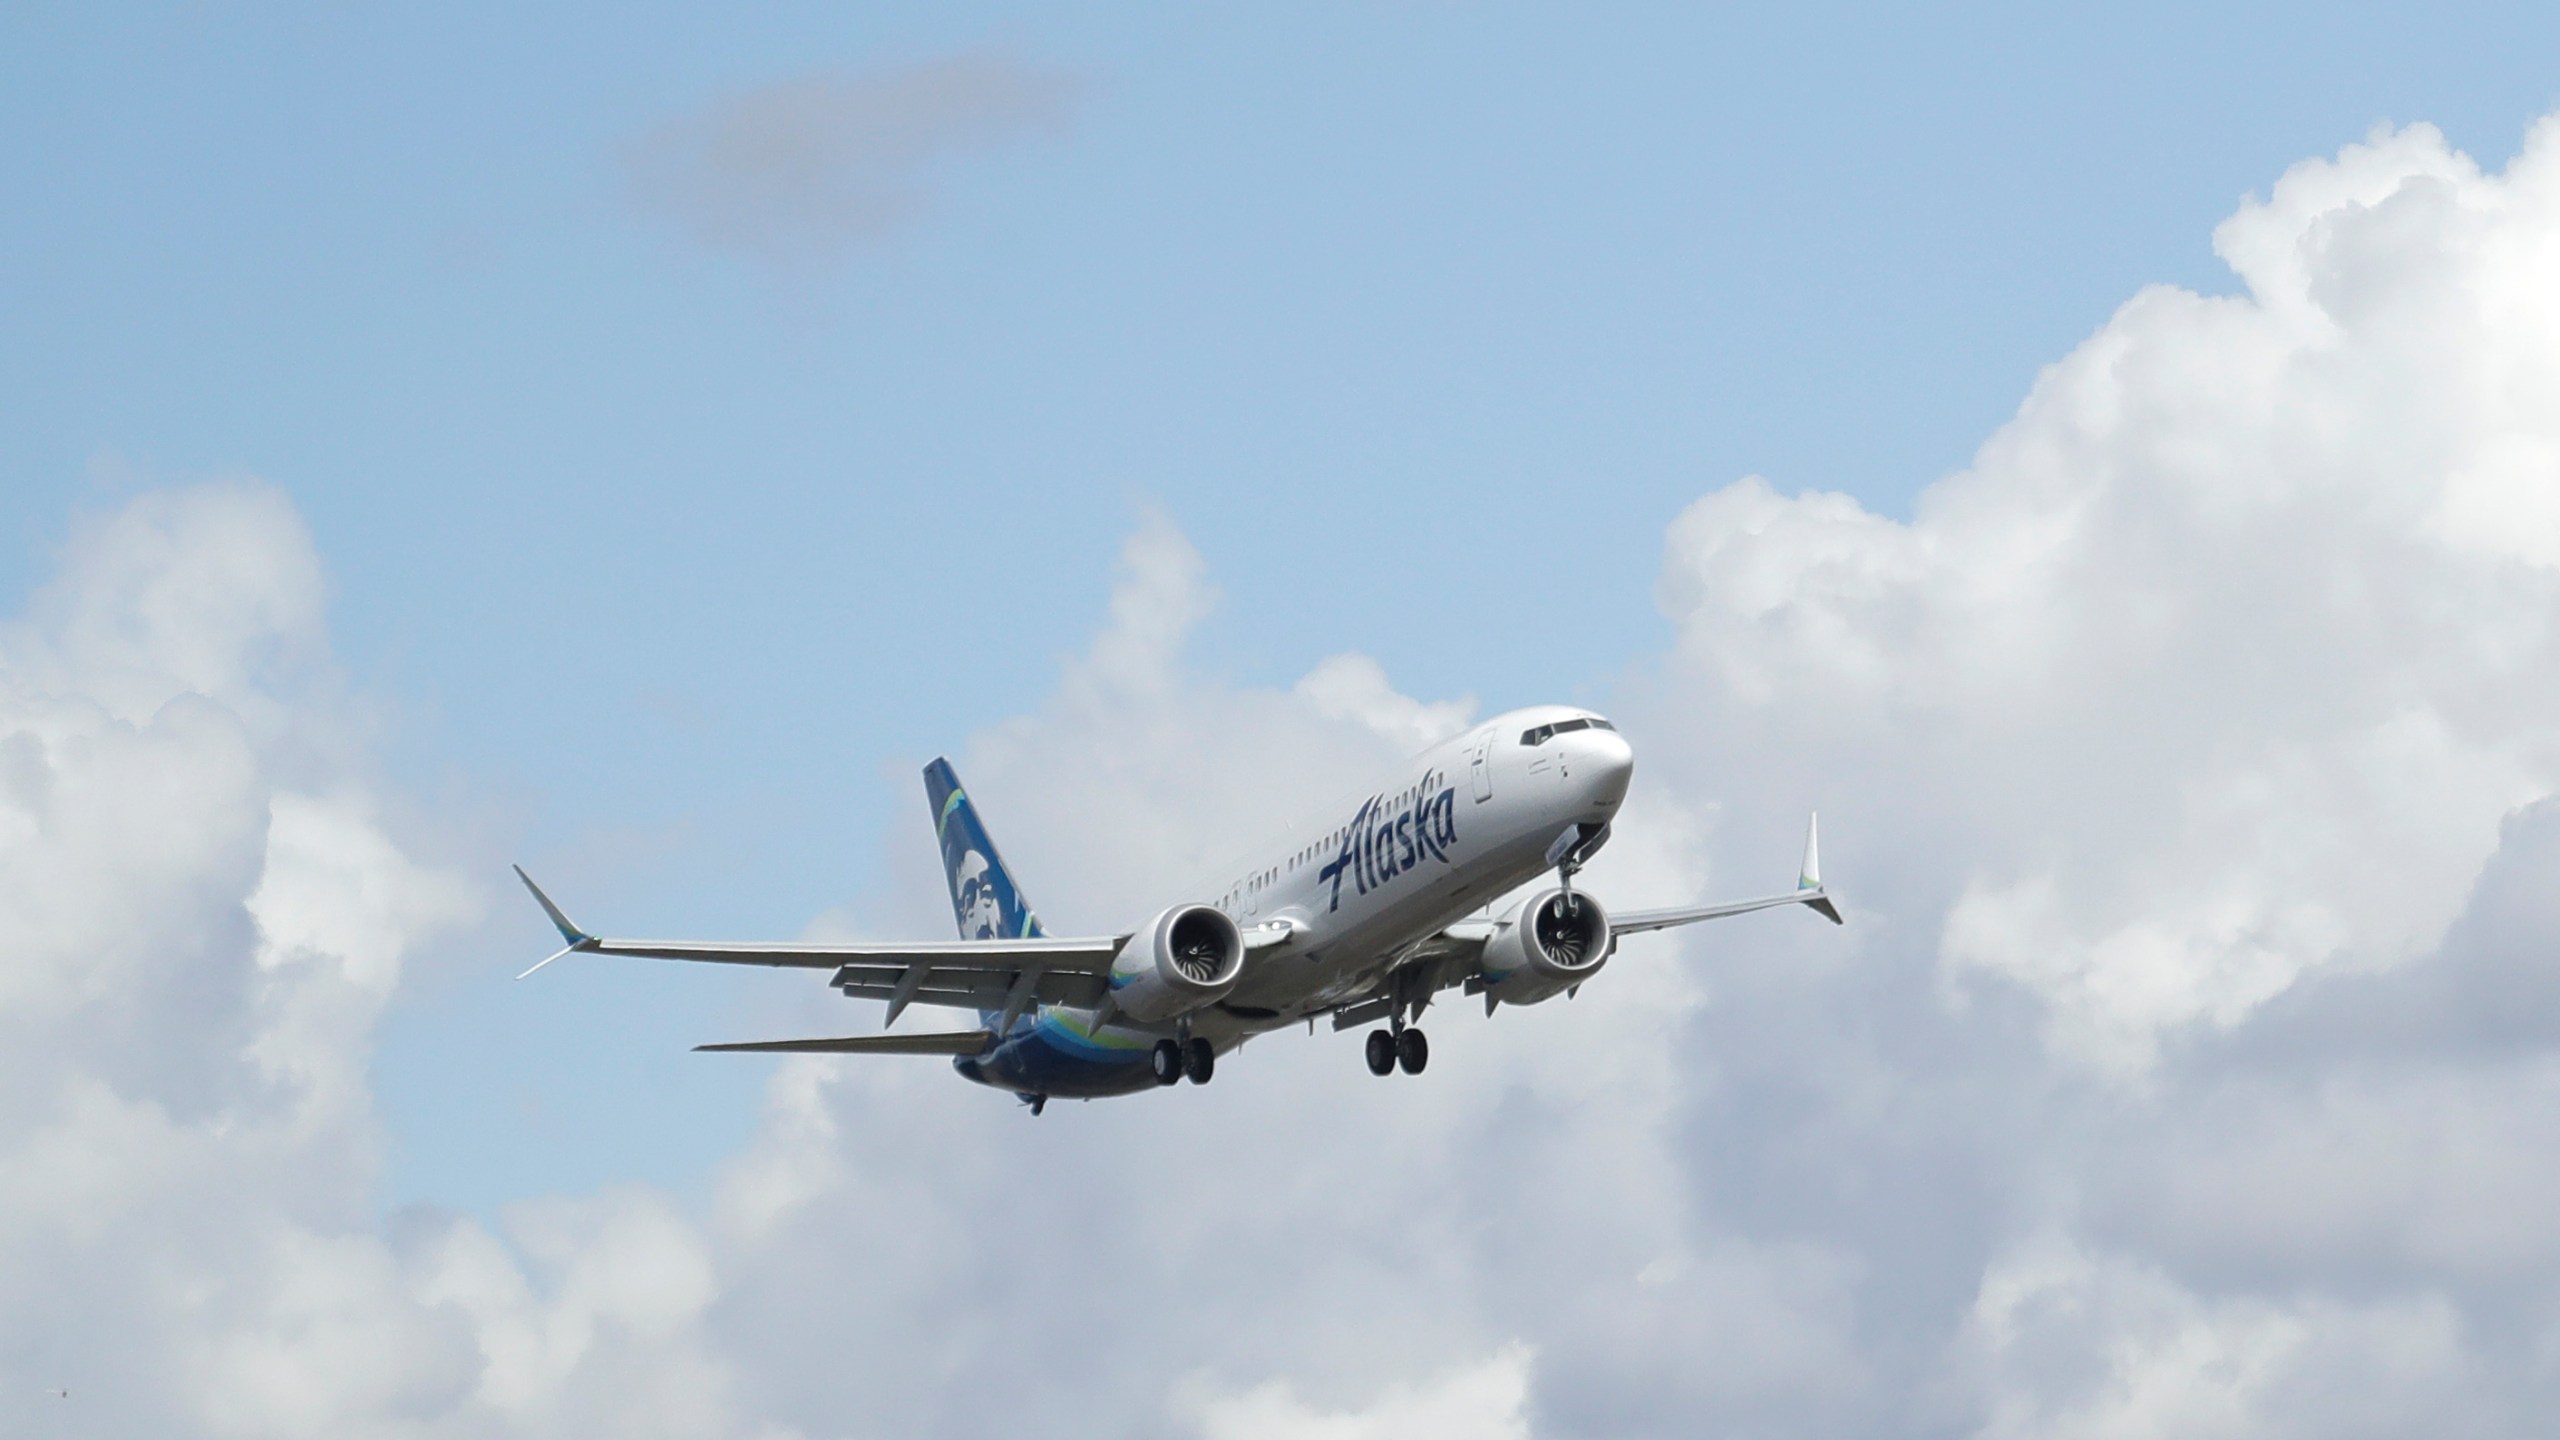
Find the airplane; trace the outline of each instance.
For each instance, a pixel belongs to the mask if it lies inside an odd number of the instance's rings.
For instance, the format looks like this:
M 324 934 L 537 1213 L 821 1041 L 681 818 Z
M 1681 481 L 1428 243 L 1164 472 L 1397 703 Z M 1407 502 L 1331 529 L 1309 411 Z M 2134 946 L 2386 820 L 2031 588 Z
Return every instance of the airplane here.
M 955 941 L 778 944 L 605 939 L 577 927 L 519 865 L 515 871 L 565 942 L 519 980 L 570 953 L 820 969 L 846 997 L 885 1000 L 884 1032 L 917 1003 L 976 1011 L 975 1029 L 702 1045 L 711 1052 L 948 1055 L 963 1078 L 1018 1095 L 1037 1116 L 1052 1097 L 1098 1098 L 1211 1080 L 1219 1057 L 1260 1033 L 1327 1018 L 1336 1032 L 1369 1024 L 1364 1057 L 1373 1075 L 1421 1074 L 1430 1050 L 1416 1019 L 1446 990 L 1482 998 L 1486 1013 L 1576 994 L 1611 958 L 1621 937 L 1792 904 L 1843 921 L 1819 874 L 1818 817 L 1810 821 L 1796 888 L 1753 900 L 1611 913 L 1574 878 L 1606 841 L 1633 774 L 1633 748 L 1605 717 L 1575 706 L 1515 709 L 1423 750 L 1374 786 L 1290 829 L 1215 897 L 1168 905 L 1132 931 L 1062 938 L 1044 931 L 947 759 L 935 759 L 923 773 L 960 938 Z M 1553 883 L 1492 914 L 1493 903 L 1552 871 Z

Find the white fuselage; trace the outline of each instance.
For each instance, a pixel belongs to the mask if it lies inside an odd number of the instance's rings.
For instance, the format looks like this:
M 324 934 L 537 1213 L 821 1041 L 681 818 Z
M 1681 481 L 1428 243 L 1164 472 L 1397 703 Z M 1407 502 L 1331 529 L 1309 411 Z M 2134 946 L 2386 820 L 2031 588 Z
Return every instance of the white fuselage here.
M 1632 751 L 1625 740 L 1596 715 L 1573 707 L 1545 706 L 1505 713 L 1414 756 L 1381 784 L 1292 827 L 1212 902 L 1247 930 L 1286 924 L 1288 939 L 1254 948 L 1231 992 L 1175 1023 L 1093 1025 L 1092 1012 L 1050 1005 L 1021 1020 L 986 1056 L 961 1062 L 962 1073 L 986 1083 L 1037 1094 L 1112 1094 L 1150 1084 L 1144 1061 L 1154 1041 L 1180 1028 L 1224 1051 L 1254 1033 L 1295 1023 L 1369 993 L 1408 950 L 1550 868 L 1556 839 L 1578 826 L 1599 827 L 1613 821 L 1632 777 Z

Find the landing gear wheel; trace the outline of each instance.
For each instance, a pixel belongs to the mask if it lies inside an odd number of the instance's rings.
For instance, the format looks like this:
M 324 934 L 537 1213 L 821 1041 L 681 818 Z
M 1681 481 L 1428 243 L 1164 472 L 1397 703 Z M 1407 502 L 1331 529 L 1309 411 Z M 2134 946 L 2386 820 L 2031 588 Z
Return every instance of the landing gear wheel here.
M 1174 1039 L 1166 1038 L 1155 1042 L 1151 1056 L 1153 1077 L 1159 1086 L 1169 1086 L 1179 1083 L 1184 1074 L 1184 1059 L 1181 1048 Z
M 1366 1059 L 1369 1070 L 1373 1075 L 1384 1076 L 1392 1073 L 1396 1067 L 1398 1046 L 1395 1036 L 1382 1029 L 1370 1032 L 1366 1039 Z
M 1214 1049 L 1206 1039 L 1194 1036 L 1185 1048 L 1183 1071 L 1194 1084 L 1203 1085 L 1209 1083 L 1214 1073 L 1215 1061 Z
M 1416 1028 L 1407 1027 L 1393 1038 L 1394 1060 L 1407 1075 L 1421 1074 L 1428 1061 L 1429 1047 L 1423 1032 Z

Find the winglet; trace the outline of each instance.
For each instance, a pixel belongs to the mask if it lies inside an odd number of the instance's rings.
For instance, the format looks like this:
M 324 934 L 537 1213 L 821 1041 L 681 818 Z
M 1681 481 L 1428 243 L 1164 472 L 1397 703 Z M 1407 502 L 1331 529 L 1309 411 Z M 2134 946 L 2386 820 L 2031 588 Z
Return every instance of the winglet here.
M 1797 888 L 1803 895 L 1803 903 L 1838 925 L 1845 922 L 1824 889 L 1821 877 L 1818 843 L 1818 813 L 1809 817 L 1807 840 Z
M 540 888 L 520 866 L 513 866 L 514 871 L 567 943 L 575 945 L 595 938 L 575 926 L 562 911 Z
M 577 928 L 520 866 L 512 866 L 515 872 L 559 932 L 565 943 L 563 947 L 517 976 L 518 980 L 526 978 L 558 958 L 574 951 L 591 948 L 598 943 L 596 938 Z

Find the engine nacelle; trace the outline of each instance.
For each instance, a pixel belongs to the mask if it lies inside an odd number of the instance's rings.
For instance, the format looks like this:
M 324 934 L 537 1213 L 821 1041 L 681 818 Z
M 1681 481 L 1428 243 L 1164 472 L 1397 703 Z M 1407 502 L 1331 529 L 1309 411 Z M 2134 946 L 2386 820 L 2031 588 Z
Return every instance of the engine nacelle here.
M 1112 1008 L 1120 1015 L 1146 1023 L 1169 1019 L 1212 1003 L 1231 990 L 1241 975 L 1245 950 L 1239 926 L 1222 911 L 1203 904 L 1169 908 L 1133 934 L 1114 958 L 1109 978 Z
M 1614 938 L 1605 910 L 1596 899 L 1584 893 L 1550 889 L 1533 895 L 1506 918 L 1506 922 L 1482 950 L 1478 983 L 1469 989 L 1489 995 L 1504 1004 L 1536 1004 L 1595 975 L 1613 952 Z

